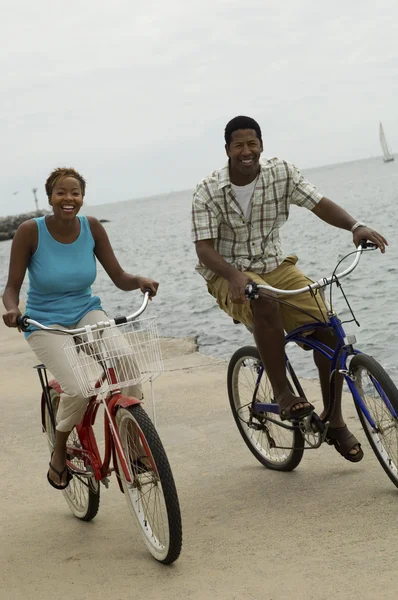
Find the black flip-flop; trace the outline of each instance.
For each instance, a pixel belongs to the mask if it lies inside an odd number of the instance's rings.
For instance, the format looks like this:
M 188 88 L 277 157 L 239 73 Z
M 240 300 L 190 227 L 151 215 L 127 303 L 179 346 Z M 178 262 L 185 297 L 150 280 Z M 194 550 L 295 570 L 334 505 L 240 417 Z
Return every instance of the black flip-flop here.
M 62 485 L 58 485 L 52 480 L 51 479 L 49 475 L 49 470 L 47 474 L 47 479 L 50 485 L 54 488 L 58 490 L 63 490 L 67 488 L 73 476 L 69 470 L 67 466 L 65 466 L 63 470 L 61 472 L 56 469 L 52 464 L 50 460 L 49 465 L 49 467 L 56 473 L 59 478 L 60 482 L 62 479 L 62 477 L 66 470 L 67 474 L 67 478 L 66 483 Z M 51 456 L 51 458 L 53 454 L 52 452 Z

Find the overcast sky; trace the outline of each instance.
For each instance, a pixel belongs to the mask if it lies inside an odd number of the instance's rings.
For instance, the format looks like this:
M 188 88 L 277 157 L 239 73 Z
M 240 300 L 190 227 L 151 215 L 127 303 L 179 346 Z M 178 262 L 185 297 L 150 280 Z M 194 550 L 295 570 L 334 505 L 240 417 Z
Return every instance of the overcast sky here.
M 62 2 L 55 0 L 0 0 L 0 78 L 0 215 L 33 209 L 32 187 L 38 187 L 40 204 L 45 207 L 44 181 L 54 166 L 74 166 L 88 179 L 87 203 L 98 204 L 194 187 L 200 179 L 225 162 L 223 130 L 227 121 L 239 113 L 255 117 L 262 126 L 265 156 L 280 156 L 304 168 L 379 155 L 378 124 L 382 119 L 391 149 L 398 152 L 398 3 L 394 0 L 180 0 L 69 0 Z

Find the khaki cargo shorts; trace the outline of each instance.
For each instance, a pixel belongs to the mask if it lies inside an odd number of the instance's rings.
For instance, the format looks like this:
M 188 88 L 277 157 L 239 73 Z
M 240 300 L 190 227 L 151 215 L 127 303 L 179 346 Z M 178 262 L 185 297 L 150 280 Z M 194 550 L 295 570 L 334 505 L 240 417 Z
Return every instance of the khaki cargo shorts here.
M 327 321 L 327 312 L 322 293 L 318 290 L 315 298 L 310 292 L 289 296 L 278 296 L 294 306 L 288 306 L 282 303 L 279 304 L 283 326 L 287 333 L 298 327 L 310 324 L 315 320 Z M 263 275 L 248 271 L 244 272 L 257 284 L 267 284 L 277 288 L 289 290 L 305 287 L 313 282 L 296 267 L 298 256 L 293 255 L 287 257 L 276 269 Z M 229 297 L 229 286 L 227 281 L 221 277 L 217 276 L 208 282 L 208 291 L 216 300 L 220 307 L 231 317 L 249 327 L 253 327 L 253 316 L 250 302 L 243 304 L 233 304 Z M 305 314 L 294 307 L 305 311 L 310 314 Z

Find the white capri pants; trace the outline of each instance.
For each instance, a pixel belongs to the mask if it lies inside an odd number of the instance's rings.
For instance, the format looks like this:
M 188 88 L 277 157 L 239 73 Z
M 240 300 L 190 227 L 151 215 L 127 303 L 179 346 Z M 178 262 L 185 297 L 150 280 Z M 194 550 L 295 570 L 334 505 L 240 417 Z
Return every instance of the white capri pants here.
M 60 400 L 57 416 L 57 431 L 68 432 L 72 430 L 74 426 L 80 423 L 84 415 L 89 399 L 82 396 L 78 383 L 67 359 L 63 346 L 66 340 L 66 336 L 41 330 L 36 330 L 28 336 L 27 341 L 41 363 L 45 365 L 59 383 L 63 391 Z M 51 326 L 66 329 L 73 329 L 88 325 L 93 325 L 100 321 L 107 321 L 108 317 L 103 311 L 96 310 L 88 312 L 73 328 L 55 324 Z M 127 387 L 123 390 L 124 394 L 141 400 L 143 397 L 141 384 Z

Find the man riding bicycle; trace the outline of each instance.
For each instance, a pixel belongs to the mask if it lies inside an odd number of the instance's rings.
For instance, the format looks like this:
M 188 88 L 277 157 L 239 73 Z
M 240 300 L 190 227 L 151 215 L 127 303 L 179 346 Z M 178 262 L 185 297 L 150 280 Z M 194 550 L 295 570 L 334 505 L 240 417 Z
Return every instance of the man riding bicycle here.
M 251 117 L 239 116 L 231 120 L 225 128 L 225 148 L 229 161 L 223 168 L 215 171 L 198 185 L 194 193 L 192 211 L 192 235 L 199 261 L 195 268 L 206 280 L 209 293 L 215 297 L 220 307 L 235 320 L 253 329 L 255 341 L 278 403 L 282 420 L 297 420 L 309 415 L 315 409 L 309 402 L 294 395 L 289 389 L 285 366 L 284 333 L 318 319 L 325 320 L 326 308 L 319 294 L 316 299 L 310 292 L 290 297 L 289 302 L 294 307 L 277 303 L 275 295 L 268 293 L 250 302 L 245 295 L 245 287 L 249 281 L 284 289 L 297 289 L 311 282 L 296 266 L 297 256 L 286 256 L 281 247 L 279 229 L 288 220 L 290 204 L 307 208 L 326 223 L 352 232 L 355 246 L 362 238 L 375 243 L 383 253 L 388 244 L 384 237 L 352 217 L 342 208 L 319 193 L 311 183 L 307 181 L 296 167 L 278 158 L 260 159 L 263 149 L 261 128 Z M 328 440 L 345 459 L 358 463 L 364 456 L 359 442 L 346 426 L 341 410 L 342 378 L 339 374 L 336 378 L 335 408 L 328 430 Z M 329 360 L 315 351 L 314 360 L 318 369 L 325 411 L 329 403 Z M 332 332 L 320 330 L 310 335 L 334 348 L 336 342 Z

